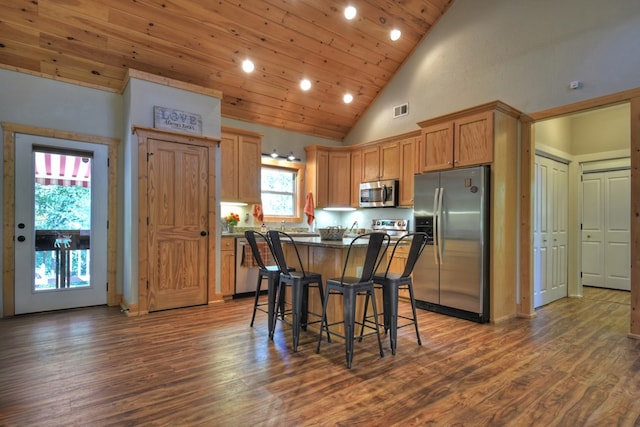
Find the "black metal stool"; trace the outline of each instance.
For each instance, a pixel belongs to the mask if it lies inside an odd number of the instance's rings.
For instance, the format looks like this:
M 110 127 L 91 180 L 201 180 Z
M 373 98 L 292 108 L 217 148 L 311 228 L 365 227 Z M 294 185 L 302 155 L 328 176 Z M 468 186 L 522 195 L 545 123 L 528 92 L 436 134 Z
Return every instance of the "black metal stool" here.
M 255 294 L 253 311 L 250 326 L 253 327 L 256 314 L 258 310 L 268 314 L 269 310 L 264 308 L 270 302 L 260 302 L 261 286 L 263 280 L 267 278 L 268 284 L 274 284 L 272 289 L 275 289 L 280 276 L 280 271 L 277 265 L 265 265 L 262 255 L 261 250 L 258 245 L 258 239 L 266 245 L 270 252 L 272 252 L 270 244 L 265 236 L 261 233 L 251 230 L 244 232 L 245 237 L 251 248 L 253 257 L 259 268 Z M 268 320 L 269 330 L 269 334 L 271 337 L 273 322 L 270 317 Z
M 324 295 L 321 274 L 305 271 L 295 242 L 289 234 L 271 229 L 268 234 L 275 260 L 279 268 L 280 273 L 278 287 L 276 294 L 276 307 L 282 307 L 280 317 L 274 309 L 273 318 L 273 327 L 275 328 L 278 317 L 285 322 L 285 314 L 291 314 L 291 321 L 293 340 L 293 349 L 296 353 L 298 346 L 300 329 L 306 329 L 307 325 L 315 322 L 308 322 L 308 314 L 321 318 L 320 314 L 308 312 L 308 292 L 310 287 L 318 288 L 321 305 L 324 301 Z M 300 270 L 288 270 L 288 265 L 281 242 L 281 235 L 294 248 Z M 290 310 L 285 310 L 285 294 L 284 290 L 286 286 L 291 287 L 291 299 Z
M 383 290 L 383 313 L 385 333 L 389 331 L 391 351 L 394 356 L 396 354 L 397 340 L 397 329 L 407 326 L 414 325 L 418 344 L 421 345 L 417 321 L 416 307 L 411 275 L 417 260 L 420 256 L 426 245 L 428 240 L 428 235 L 423 232 L 417 232 L 415 233 L 410 233 L 400 238 L 395 244 L 384 275 L 374 275 L 373 280 L 376 285 L 381 285 Z M 396 250 L 401 246 L 407 244 L 407 240 L 410 240 L 410 246 L 404 269 L 401 273 L 394 273 L 388 272 L 396 254 Z M 409 293 L 413 317 L 411 318 L 398 314 L 398 302 L 399 290 L 403 288 L 408 289 Z M 398 318 L 409 321 L 398 326 Z M 365 317 L 368 301 L 368 296 L 365 305 Z
M 323 306 L 322 323 L 317 345 L 317 353 L 320 349 L 323 329 L 326 329 L 328 339 L 330 341 L 329 326 L 344 323 L 344 336 L 334 332 L 333 333 L 344 338 L 347 368 L 351 368 L 353 356 L 353 348 L 355 337 L 355 325 L 359 324 L 363 327 L 374 329 L 378 342 L 381 357 L 384 357 L 377 319 L 378 315 L 375 298 L 373 276 L 386 251 L 390 238 L 386 233 L 370 233 L 360 235 L 353 239 L 348 249 L 341 278 L 327 279 L 325 299 Z M 361 274 L 357 277 L 348 275 L 349 259 L 353 252 L 353 248 L 363 241 L 360 239 L 368 239 L 365 259 Z M 363 293 L 372 299 L 374 326 L 365 325 L 366 315 L 362 322 L 355 321 L 357 295 Z M 329 324 L 326 318 L 326 308 L 331 294 L 341 294 L 343 298 L 343 321 Z M 359 338 L 363 336 L 362 330 Z

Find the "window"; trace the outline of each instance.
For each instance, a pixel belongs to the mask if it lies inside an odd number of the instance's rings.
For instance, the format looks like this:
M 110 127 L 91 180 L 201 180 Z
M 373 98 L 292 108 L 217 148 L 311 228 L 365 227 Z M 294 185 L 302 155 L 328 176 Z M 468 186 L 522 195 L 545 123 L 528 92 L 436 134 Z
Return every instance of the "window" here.
M 265 221 L 278 221 L 287 220 L 293 222 L 298 221 L 302 221 L 301 209 L 302 191 L 301 185 L 304 171 L 304 165 L 294 164 L 264 159 L 262 164 L 261 175 L 261 193 L 262 205 Z

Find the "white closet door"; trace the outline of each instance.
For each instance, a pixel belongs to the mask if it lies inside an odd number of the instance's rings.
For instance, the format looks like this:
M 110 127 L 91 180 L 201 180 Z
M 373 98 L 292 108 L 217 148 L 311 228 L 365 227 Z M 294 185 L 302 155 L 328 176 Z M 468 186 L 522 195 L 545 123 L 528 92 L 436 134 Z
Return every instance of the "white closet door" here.
M 568 212 L 568 165 L 536 155 L 535 164 L 535 199 L 534 222 L 534 306 L 538 307 L 567 296 L 567 234 Z
M 592 286 L 624 290 L 630 290 L 630 170 L 621 170 L 589 173 L 583 175 L 582 266 L 582 285 Z

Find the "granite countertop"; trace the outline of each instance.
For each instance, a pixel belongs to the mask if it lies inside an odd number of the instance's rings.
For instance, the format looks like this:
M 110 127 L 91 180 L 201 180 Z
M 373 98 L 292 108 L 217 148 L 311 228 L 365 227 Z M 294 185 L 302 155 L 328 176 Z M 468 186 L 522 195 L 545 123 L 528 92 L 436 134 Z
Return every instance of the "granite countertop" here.
M 344 248 L 349 246 L 355 238 L 350 237 L 339 240 L 322 240 L 319 236 L 311 237 L 301 237 L 293 236 L 294 240 L 297 245 L 303 245 L 323 247 L 332 248 Z M 355 246 L 366 246 L 369 242 L 368 238 L 362 238 L 356 242 Z
M 307 231 L 303 232 L 299 231 L 284 231 L 288 234 L 295 238 L 302 237 L 319 237 L 319 233 L 312 233 Z M 227 237 L 244 238 L 244 230 L 237 230 L 232 233 L 226 232 L 221 232 L 221 237 Z M 258 231 L 260 230 L 255 230 Z

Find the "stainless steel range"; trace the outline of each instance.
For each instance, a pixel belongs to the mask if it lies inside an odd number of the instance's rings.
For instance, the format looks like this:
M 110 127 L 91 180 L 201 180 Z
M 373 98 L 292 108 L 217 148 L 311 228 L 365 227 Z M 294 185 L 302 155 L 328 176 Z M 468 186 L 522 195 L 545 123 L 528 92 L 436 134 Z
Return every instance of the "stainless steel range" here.
M 382 231 L 387 233 L 392 238 L 396 237 L 397 238 L 401 237 L 407 234 L 409 229 L 409 221 L 404 219 L 372 219 L 372 227 L 373 231 Z

